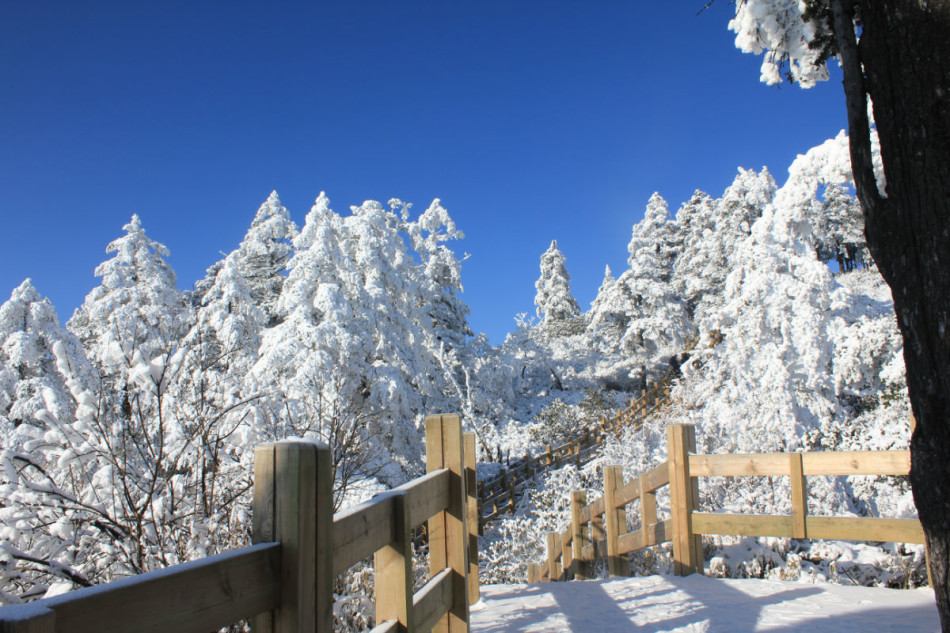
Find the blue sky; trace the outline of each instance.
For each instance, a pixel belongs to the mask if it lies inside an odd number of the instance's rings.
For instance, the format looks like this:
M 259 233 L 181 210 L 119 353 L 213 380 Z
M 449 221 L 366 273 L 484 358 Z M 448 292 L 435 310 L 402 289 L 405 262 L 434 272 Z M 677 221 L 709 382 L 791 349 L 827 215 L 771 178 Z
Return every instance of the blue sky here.
M 92 272 L 133 212 L 139 214 L 148 234 L 167 245 L 182 288 L 189 288 L 215 260 L 238 245 L 257 208 L 274 188 L 299 224 L 322 189 L 339 213 L 368 199 L 402 198 L 420 212 L 438 196 L 467 236 L 455 249 L 472 254 L 463 266 L 464 298 L 472 308 L 471 325 L 500 344 L 518 312 L 532 312 L 539 258 L 554 238 L 565 253 L 575 295 L 585 309 L 593 299 L 607 263 L 618 273 L 625 266 L 630 233 L 654 190 L 663 194 L 674 212 L 697 188 L 719 196 L 739 167 L 768 167 L 781 185 L 794 157 L 846 127 L 842 90 L 836 79 L 806 92 L 792 86 L 768 87 L 758 82 L 760 58 L 738 52 L 726 27 L 733 4 L 720 0 L 698 16 L 705 0 L 658 2 L 427 2 L 395 0 L 335 2 L 94 1 L 85 2 L 0 1 L 0 294 L 4 299 L 27 276 L 54 303 L 64 323 L 97 282 Z

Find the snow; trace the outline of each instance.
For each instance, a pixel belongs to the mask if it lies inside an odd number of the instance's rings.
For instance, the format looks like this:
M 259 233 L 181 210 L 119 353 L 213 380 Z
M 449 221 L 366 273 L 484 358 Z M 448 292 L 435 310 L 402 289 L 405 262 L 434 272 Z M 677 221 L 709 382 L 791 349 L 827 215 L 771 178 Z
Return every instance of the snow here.
M 880 633 L 895 631 L 910 633 L 939 631 L 939 619 L 932 591 L 928 589 L 907 590 L 810 584 L 750 579 L 717 579 L 694 575 L 686 577 L 655 576 L 579 582 L 545 583 L 530 585 L 489 585 L 481 587 L 481 601 L 471 608 L 471 630 L 478 633 L 551 632 L 570 631 L 574 633 L 623 631 L 654 632 L 727 633 L 751 631 L 807 631 L 811 633 L 853 632 Z

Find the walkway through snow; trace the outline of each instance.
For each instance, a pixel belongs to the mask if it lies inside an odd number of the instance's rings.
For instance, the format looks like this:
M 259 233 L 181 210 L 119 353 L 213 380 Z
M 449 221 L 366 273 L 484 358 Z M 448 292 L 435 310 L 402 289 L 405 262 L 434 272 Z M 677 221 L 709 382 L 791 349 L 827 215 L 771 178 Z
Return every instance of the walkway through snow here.
M 939 620 L 932 592 L 928 589 L 908 591 L 823 584 L 810 584 L 756 580 L 714 579 L 692 574 L 688 577 L 659 576 L 595 581 L 547 583 L 532 585 L 491 585 L 482 587 L 482 602 L 472 608 L 472 633 L 556 632 L 591 633 L 631 632 L 642 633 L 679 632 L 739 633 L 757 631 L 781 632 L 836 633 L 933 633 L 939 631 Z

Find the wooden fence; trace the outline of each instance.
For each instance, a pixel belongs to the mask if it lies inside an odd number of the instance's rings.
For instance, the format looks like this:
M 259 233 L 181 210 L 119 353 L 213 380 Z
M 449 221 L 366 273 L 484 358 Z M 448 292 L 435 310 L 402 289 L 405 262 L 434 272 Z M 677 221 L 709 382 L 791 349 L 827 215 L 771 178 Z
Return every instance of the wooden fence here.
M 305 633 L 332 631 L 333 578 L 366 557 L 375 556 L 376 633 L 438 630 L 452 633 L 468 631 L 468 606 L 478 600 L 474 435 L 462 433 L 458 415 L 436 415 L 426 421 L 427 475 L 345 512 L 332 515 L 332 474 L 329 448 L 321 444 L 300 441 L 266 444 L 256 448 L 253 529 L 254 546 L 22 605 L 0 607 L 0 633 L 87 633 L 136 631 L 190 633 L 206 633 L 252 616 L 254 632 Z M 422 589 L 412 592 L 411 530 L 428 521 L 431 577 Z
M 599 448 L 608 436 L 628 427 L 638 430 L 646 419 L 660 407 L 668 403 L 673 380 L 679 375 L 676 371 L 670 371 L 659 381 L 655 383 L 639 398 L 610 418 L 604 417 L 598 427 L 584 432 L 571 440 L 554 448 L 549 444 L 543 453 L 534 456 L 524 455 L 514 467 L 503 469 L 497 477 L 484 481 L 479 488 L 480 526 L 504 515 L 514 513 L 518 497 L 537 474 L 572 463 L 579 467 L 591 461 L 597 454 Z
M 672 542 L 674 573 L 680 575 L 703 571 L 701 538 L 703 534 L 827 539 L 884 542 L 924 543 L 924 535 L 918 519 L 904 519 L 808 516 L 806 477 L 824 475 L 906 475 L 910 467 L 909 451 L 855 452 L 817 452 L 766 454 L 696 455 L 694 428 L 688 425 L 670 425 L 668 429 L 668 461 L 628 482 L 624 482 L 621 467 L 604 467 L 604 495 L 588 504 L 583 491 L 571 492 L 571 522 L 561 531 L 546 534 L 547 557 L 544 563 L 529 564 L 528 582 L 589 578 L 592 562 L 605 558 L 610 576 L 629 575 L 628 554 L 661 543 Z M 790 478 L 792 515 L 787 516 L 727 514 L 700 512 L 698 479 L 715 476 L 786 476 Z M 656 492 L 669 485 L 670 518 L 658 521 Z M 626 532 L 626 506 L 639 499 L 639 529 Z

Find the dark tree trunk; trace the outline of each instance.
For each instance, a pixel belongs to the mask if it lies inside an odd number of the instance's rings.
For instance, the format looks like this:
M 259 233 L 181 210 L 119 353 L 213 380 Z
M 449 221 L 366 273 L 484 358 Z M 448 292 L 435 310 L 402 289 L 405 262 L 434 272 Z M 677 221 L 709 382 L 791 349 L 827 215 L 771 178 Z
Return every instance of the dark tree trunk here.
M 917 424 L 911 443 L 911 480 L 915 502 L 925 532 L 930 560 L 930 569 L 943 631 L 950 633 L 950 0 L 832 0 L 835 31 L 844 72 L 852 161 L 859 198 L 865 210 L 867 241 L 874 259 L 891 288 L 904 347 L 908 392 Z M 871 96 L 886 177 L 886 197 L 878 194 L 871 167 L 865 95 Z M 861 28 L 859 43 L 852 18 L 856 15 Z

